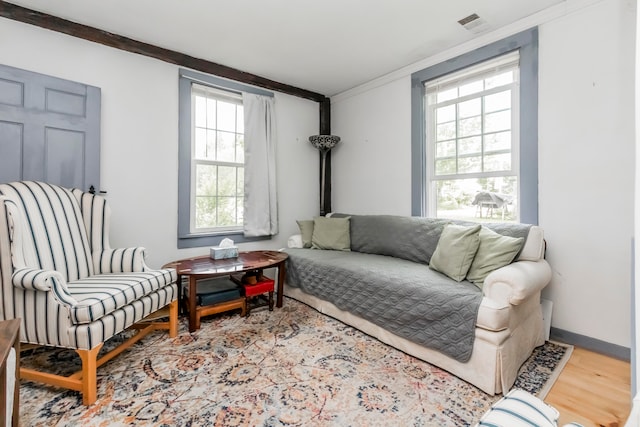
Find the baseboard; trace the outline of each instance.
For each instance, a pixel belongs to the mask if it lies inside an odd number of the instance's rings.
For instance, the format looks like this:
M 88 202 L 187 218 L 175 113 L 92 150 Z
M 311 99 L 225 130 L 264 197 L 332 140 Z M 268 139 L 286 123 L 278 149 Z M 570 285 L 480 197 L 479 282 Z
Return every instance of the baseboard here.
M 553 340 L 569 344 L 619 359 L 630 362 L 631 352 L 630 348 L 610 343 L 600 340 L 553 327 L 551 327 L 550 335 L 550 339 Z

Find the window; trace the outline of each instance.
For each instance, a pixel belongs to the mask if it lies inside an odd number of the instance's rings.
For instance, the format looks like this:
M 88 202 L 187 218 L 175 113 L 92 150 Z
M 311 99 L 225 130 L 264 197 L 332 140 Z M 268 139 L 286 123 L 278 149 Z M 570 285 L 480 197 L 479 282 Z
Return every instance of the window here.
M 518 140 L 518 112 L 519 55 L 516 51 L 425 83 L 426 123 L 425 141 L 427 148 L 427 177 L 428 195 L 427 212 L 428 216 L 464 219 L 482 219 L 508 221 L 518 221 Z
M 216 246 L 224 237 L 229 237 L 237 243 L 269 239 L 265 237 L 245 236 L 243 231 L 245 198 L 245 137 L 243 93 L 272 97 L 274 93 L 240 83 L 185 69 L 180 69 L 179 86 L 179 134 L 178 157 L 178 227 L 177 248 Z
M 218 231 L 238 230 L 242 227 L 243 217 L 244 185 L 244 123 L 242 97 L 238 94 L 211 88 L 194 83 L 191 88 L 193 116 L 192 132 L 191 205 L 195 208 L 191 210 L 190 233 Z
M 538 126 L 537 122 L 538 96 L 537 74 L 538 54 L 538 30 L 533 28 L 414 73 L 412 77 L 412 172 L 411 177 L 412 216 L 429 216 L 498 222 L 513 221 L 538 224 Z

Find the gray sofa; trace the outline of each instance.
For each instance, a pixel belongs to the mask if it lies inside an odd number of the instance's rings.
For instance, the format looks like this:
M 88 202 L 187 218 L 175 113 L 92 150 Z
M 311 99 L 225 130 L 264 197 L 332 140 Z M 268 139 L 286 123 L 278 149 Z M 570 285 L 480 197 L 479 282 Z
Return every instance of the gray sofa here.
M 513 385 L 519 368 L 535 347 L 544 343 L 544 330 L 540 302 L 540 291 L 550 282 L 551 270 L 544 258 L 544 241 L 541 227 L 520 224 L 483 224 L 489 229 L 501 235 L 524 239 L 512 262 L 491 272 L 482 283 L 475 284 L 467 280 L 456 281 L 428 267 L 447 224 L 471 226 L 475 224 L 441 219 L 379 215 L 337 215 L 348 218 L 348 246 L 338 250 L 304 248 L 301 236 L 293 236 L 289 241 L 286 283 L 284 293 L 369 334 L 390 345 L 448 371 L 490 394 L 505 392 Z

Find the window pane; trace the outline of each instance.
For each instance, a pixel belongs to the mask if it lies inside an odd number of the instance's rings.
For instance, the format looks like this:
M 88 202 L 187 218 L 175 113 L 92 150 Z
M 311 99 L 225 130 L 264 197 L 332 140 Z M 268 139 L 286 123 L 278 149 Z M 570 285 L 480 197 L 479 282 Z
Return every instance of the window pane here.
M 227 131 L 234 132 L 236 129 L 236 105 L 234 104 L 222 101 L 218 101 L 217 106 L 217 129 Z
M 464 138 L 460 139 L 458 143 L 458 155 L 481 153 L 482 151 L 482 139 L 479 135 L 478 137 Z
M 206 115 L 207 111 L 206 106 L 206 97 L 195 95 L 195 110 L 194 114 L 195 118 L 195 126 L 200 127 L 206 127 L 207 123 L 206 122 Z
M 206 159 L 207 147 L 207 132 L 205 128 L 195 128 L 195 141 L 194 139 L 195 146 L 195 151 L 194 155 L 196 159 Z
M 233 226 L 238 224 L 236 217 L 236 205 L 237 201 L 235 197 L 220 197 L 218 200 L 218 226 Z
M 443 160 L 436 160 L 436 175 L 443 175 L 452 174 L 456 173 L 456 159 L 445 159 Z
M 211 160 L 215 160 L 215 156 L 216 150 L 215 151 L 216 143 L 216 132 L 213 130 L 207 130 L 207 140 L 205 154 L 204 159 Z
M 461 137 L 477 135 L 481 134 L 481 117 L 480 116 L 476 117 L 465 119 L 459 121 L 459 136 Z
M 436 216 L 442 218 L 448 218 L 471 221 L 497 222 L 495 221 L 516 222 L 517 208 L 517 178 L 512 176 L 507 177 L 441 180 L 436 182 Z
M 436 123 L 440 124 L 441 123 L 453 121 L 456 119 L 455 112 L 455 103 L 445 107 L 441 107 L 436 109 Z
M 448 141 L 436 142 L 436 157 L 439 158 L 446 157 L 455 156 L 456 152 L 456 140 L 450 140 Z
M 484 135 L 485 147 L 485 153 L 488 152 L 502 150 L 511 150 L 511 132 L 509 131 L 496 133 L 488 134 Z
M 486 155 L 484 158 L 484 167 L 485 171 L 506 171 L 511 170 L 511 153 L 504 153 L 502 154 Z
M 207 197 L 197 196 L 195 206 L 196 211 L 195 214 L 195 226 L 198 228 L 210 228 L 216 226 L 217 197 Z
M 237 168 L 232 167 L 218 166 L 218 196 L 236 196 L 236 190 L 237 186 L 236 173 Z
M 236 145 L 235 137 L 235 133 L 219 131 L 217 133 L 217 160 L 224 162 L 235 162 L 235 143 Z
M 479 81 L 472 82 L 461 86 L 460 87 L 459 89 L 460 97 L 479 92 L 483 90 L 483 80 L 479 80 Z
M 438 92 L 437 97 L 437 103 L 439 103 L 453 99 L 457 98 L 458 97 L 457 92 L 457 88 L 454 88 L 440 92 Z
M 482 167 L 481 156 L 476 156 L 472 157 L 467 157 L 459 158 L 458 163 L 458 173 L 473 173 L 482 171 Z
M 485 112 L 492 112 L 511 108 L 511 91 L 509 90 L 494 94 L 484 97 L 485 107 Z
M 512 83 L 514 79 L 513 71 L 507 71 L 507 72 L 494 76 L 485 79 L 485 88 L 488 89 Z
M 485 115 L 485 132 L 495 132 L 503 130 L 507 130 L 511 128 L 511 110 L 499 112 Z
M 206 103 L 207 109 L 206 114 L 207 120 L 207 124 L 206 126 L 211 129 L 215 129 L 216 127 L 216 101 L 215 99 L 207 98 L 207 105 Z
M 455 138 L 456 134 L 455 133 L 455 126 L 456 126 L 455 122 L 448 122 L 450 123 L 441 124 L 437 125 L 436 140 L 440 141 L 443 140 L 447 140 Z
M 459 118 L 466 118 L 474 116 L 480 116 L 482 111 L 481 110 L 481 98 L 475 98 L 458 104 Z
M 217 178 L 216 169 L 217 167 L 213 165 L 205 165 L 197 164 L 196 167 L 196 196 L 215 196 L 217 192 L 216 189 L 216 182 Z

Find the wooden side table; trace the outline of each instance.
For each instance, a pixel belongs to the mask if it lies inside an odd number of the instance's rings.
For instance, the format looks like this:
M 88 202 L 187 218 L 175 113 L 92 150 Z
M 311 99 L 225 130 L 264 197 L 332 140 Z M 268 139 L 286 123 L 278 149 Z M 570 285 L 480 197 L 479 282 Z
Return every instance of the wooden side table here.
M 0 321 L 0 387 L 2 399 L 0 399 L 0 425 L 3 426 L 7 425 L 7 421 L 11 416 L 11 425 L 15 427 L 19 426 L 19 386 L 20 378 L 19 374 L 20 344 L 20 319 L 10 319 L 12 320 Z M 9 372 L 8 360 L 12 348 L 15 352 L 15 358 L 14 362 L 15 366 Z M 14 382 L 13 393 L 6 393 L 8 384 L 12 379 Z M 11 407 L 8 403 L 10 396 L 14 399 Z
M 192 332 L 198 329 L 200 325 L 200 318 L 205 310 L 214 310 L 216 306 L 200 307 L 197 304 L 196 292 L 197 288 L 197 280 L 205 278 L 224 276 L 254 270 L 258 270 L 270 268 L 276 268 L 278 272 L 278 288 L 276 306 L 281 308 L 283 304 L 283 286 L 286 274 L 285 267 L 285 262 L 288 256 L 285 252 L 266 250 L 264 251 L 243 251 L 235 258 L 215 260 L 208 256 L 184 259 L 165 264 L 162 268 L 172 268 L 176 269 L 179 284 L 181 284 L 183 275 L 188 277 L 187 295 L 183 297 L 183 292 L 179 291 L 180 304 L 185 297 L 189 310 L 189 331 Z

